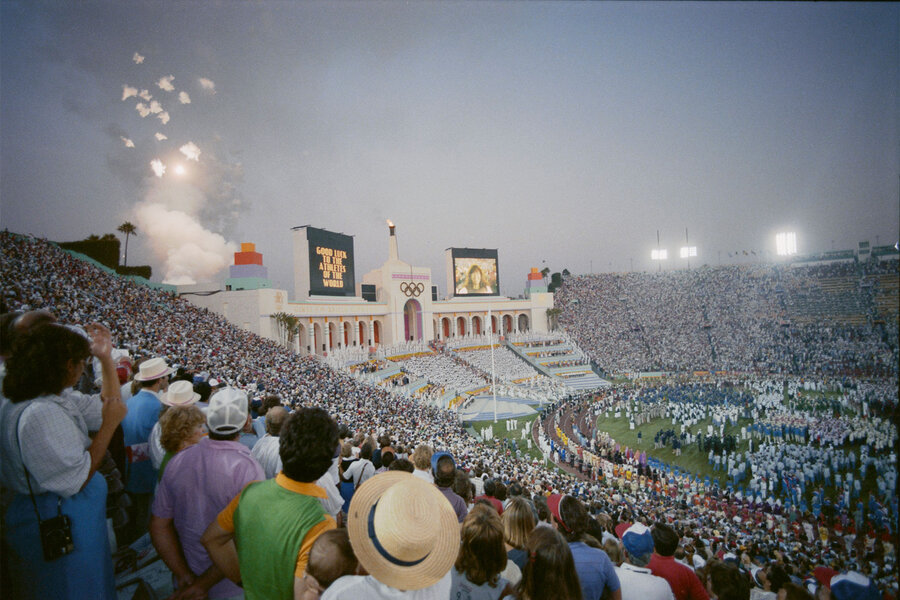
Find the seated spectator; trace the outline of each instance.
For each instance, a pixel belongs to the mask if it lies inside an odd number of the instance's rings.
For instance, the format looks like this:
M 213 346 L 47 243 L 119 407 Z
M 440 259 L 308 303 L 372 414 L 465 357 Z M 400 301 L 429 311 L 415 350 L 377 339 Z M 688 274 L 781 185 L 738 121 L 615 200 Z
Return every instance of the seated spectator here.
M 446 599 L 450 597 L 451 571 L 460 548 L 460 531 L 454 510 L 436 487 L 408 473 L 391 471 L 373 477 L 357 491 L 351 503 L 347 528 L 352 548 L 367 576 L 345 576 L 334 582 L 322 596 L 324 600 L 351 600 L 378 598 Z
M 583 600 L 582 592 L 569 545 L 557 530 L 549 527 L 536 527 L 530 535 L 525 547 L 528 558 L 519 584 L 515 590 L 516 600 L 544 600 L 550 598 L 557 600 Z

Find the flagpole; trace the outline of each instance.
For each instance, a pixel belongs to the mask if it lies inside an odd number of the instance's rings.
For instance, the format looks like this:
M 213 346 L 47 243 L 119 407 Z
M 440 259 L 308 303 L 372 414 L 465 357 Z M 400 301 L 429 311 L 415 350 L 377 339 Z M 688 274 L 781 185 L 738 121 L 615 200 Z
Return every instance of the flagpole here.
M 492 368 L 491 376 L 493 399 L 494 423 L 497 423 L 497 403 L 495 381 L 494 345 L 493 344 L 493 333 L 491 312 L 491 308 L 489 304 L 488 317 L 488 321 L 491 356 L 491 370 Z

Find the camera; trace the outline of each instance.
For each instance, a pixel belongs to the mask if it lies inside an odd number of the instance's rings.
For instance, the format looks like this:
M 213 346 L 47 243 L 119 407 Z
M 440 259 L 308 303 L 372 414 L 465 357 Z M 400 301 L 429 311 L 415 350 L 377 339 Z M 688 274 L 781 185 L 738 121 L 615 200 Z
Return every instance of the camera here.
M 74 551 L 74 544 L 72 536 L 71 521 L 67 515 L 61 514 L 53 518 L 40 522 L 40 535 L 44 558 L 48 562 L 62 557 Z

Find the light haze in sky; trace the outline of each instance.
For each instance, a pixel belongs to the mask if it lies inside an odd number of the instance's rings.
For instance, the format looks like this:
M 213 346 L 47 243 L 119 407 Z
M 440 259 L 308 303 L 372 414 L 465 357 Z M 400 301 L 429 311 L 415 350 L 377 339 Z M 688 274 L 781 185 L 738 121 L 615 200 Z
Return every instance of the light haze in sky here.
M 860 240 L 894 245 L 900 228 L 900 73 L 900 8 L 897 4 L 456 2 L 3 2 L 0 6 L 0 226 L 62 242 L 113 232 L 126 220 L 139 227 L 129 246 L 129 265 L 152 264 L 156 281 L 223 280 L 239 242 L 253 242 L 264 256 L 274 287 L 293 290 L 291 226 L 311 225 L 355 236 L 357 280 L 388 257 L 386 218 L 396 222 L 401 259 L 430 268 L 442 296 L 446 294 L 445 247 L 498 248 L 502 293 L 520 295 L 529 267 L 585 272 L 657 270 L 649 255 L 658 243 L 669 251 L 664 270 L 687 267 L 677 254 L 687 235 L 699 251 L 690 266 L 771 260 L 778 231 L 796 231 L 800 253 L 854 248 Z

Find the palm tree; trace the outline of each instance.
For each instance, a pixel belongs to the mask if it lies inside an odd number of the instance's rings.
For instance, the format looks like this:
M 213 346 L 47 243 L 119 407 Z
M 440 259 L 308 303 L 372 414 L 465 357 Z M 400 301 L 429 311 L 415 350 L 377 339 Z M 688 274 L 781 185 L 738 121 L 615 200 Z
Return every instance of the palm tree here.
M 124 261 L 124 267 L 127 267 L 127 259 L 128 243 L 130 235 L 137 235 L 137 229 L 135 225 L 128 221 L 126 221 L 117 228 L 117 232 L 118 231 L 125 234 L 126 238 L 125 242 Z

